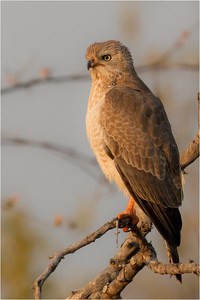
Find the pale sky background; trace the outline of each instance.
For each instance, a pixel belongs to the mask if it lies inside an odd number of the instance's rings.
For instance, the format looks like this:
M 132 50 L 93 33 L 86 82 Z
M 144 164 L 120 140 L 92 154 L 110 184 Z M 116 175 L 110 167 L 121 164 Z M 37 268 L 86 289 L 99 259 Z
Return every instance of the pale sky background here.
M 98 2 L 94 1 L 12 2 L 2 1 L 2 87 L 7 87 L 6 74 L 17 74 L 20 81 L 38 77 L 40 69 L 44 67 L 50 68 L 53 75 L 87 74 L 85 55 L 88 45 L 96 41 L 116 39 L 127 45 L 132 53 L 136 68 L 153 60 L 170 48 L 183 31 L 192 29 L 191 34 L 185 44 L 170 57 L 170 62 L 198 63 L 198 23 L 199 18 L 198 1 L 127 1 Z M 20 200 L 17 206 L 27 209 L 31 215 L 32 226 L 50 239 L 51 245 L 48 253 L 40 252 L 39 244 L 37 257 L 41 263 L 34 266 L 36 278 L 48 264 L 48 255 L 80 239 L 112 218 L 126 206 L 126 201 L 121 193 L 105 184 L 101 184 L 96 180 L 67 160 L 52 153 L 38 148 L 2 146 L 2 199 L 18 193 Z M 56 84 L 52 83 L 35 86 L 25 90 L 20 90 L 2 96 L 2 132 L 7 135 L 39 140 L 65 145 L 87 155 L 92 155 L 87 139 L 85 127 L 85 118 L 90 85 L 90 79 L 83 81 L 64 82 Z M 153 92 L 163 95 L 163 100 L 179 147 L 182 151 L 197 133 L 197 110 L 198 72 L 178 69 L 158 72 L 146 72 L 138 73 Z M 66 297 L 71 290 L 76 290 L 95 276 L 108 264 L 109 260 L 116 252 L 115 236 L 112 231 L 94 244 L 65 259 L 54 273 L 53 278 L 60 280 L 60 297 Z M 123 297 L 132 298 L 162 298 L 164 290 L 164 298 L 196 298 L 198 291 L 198 281 L 193 275 L 184 275 L 184 285 L 180 288 L 176 281 L 165 276 L 155 275 L 144 269 L 122 294 Z M 190 258 L 198 261 L 198 163 L 196 162 L 186 170 L 190 174 L 186 177 L 185 200 L 181 209 L 183 220 L 187 218 L 190 226 L 182 230 L 182 244 L 185 251 L 180 250 L 181 261 L 188 262 Z M 164 243 L 155 229 L 148 237 L 153 243 L 161 260 L 166 261 Z M 54 228 L 53 222 L 55 215 L 61 215 L 65 218 L 69 218 L 78 224 L 78 228 L 73 230 L 66 227 Z M 89 166 L 96 178 L 102 178 L 98 167 Z M 120 242 L 124 239 L 124 233 L 120 233 Z M 146 289 L 140 286 L 145 279 Z

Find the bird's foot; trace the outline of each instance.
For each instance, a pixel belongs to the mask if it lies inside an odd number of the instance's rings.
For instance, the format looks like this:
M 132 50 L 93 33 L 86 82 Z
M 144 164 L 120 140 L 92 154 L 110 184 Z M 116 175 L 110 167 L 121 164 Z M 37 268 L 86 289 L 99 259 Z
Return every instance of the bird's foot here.
M 139 221 L 139 219 L 136 214 L 135 203 L 134 199 L 131 197 L 129 200 L 127 208 L 122 212 L 117 215 L 117 218 L 119 222 L 119 227 L 124 229 L 122 230 L 125 232 L 129 231 L 129 227 L 130 229 L 133 225 L 137 225 L 137 224 Z

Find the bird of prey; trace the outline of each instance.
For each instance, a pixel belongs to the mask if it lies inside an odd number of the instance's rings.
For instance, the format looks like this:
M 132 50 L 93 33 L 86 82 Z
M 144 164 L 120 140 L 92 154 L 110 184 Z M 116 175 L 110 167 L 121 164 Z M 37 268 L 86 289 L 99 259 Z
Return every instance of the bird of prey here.
M 138 76 L 134 67 L 132 57 L 128 48 L 118 41 L 111 40 L 103 42 L 95 43 L 89 46 L 86 53 L 87 65 L 92 81 L 86 118 L 86 126 L 88 138 L 92 149 L 103 172 L 110 181 L 114 181 L 121 190 L 130 198 L 127 209 L 118 216 L 119 220 L 125 214 L 132 215 L 133 223 L 137 223 L 138 219 L 135 213 L 135 205 L 139 207 L 150 219 L 165 240 L 170 263 L 179 263 L 179 257 L 177 248 L 180 244 L 180 233 L 182 225 L 181 215 L 178 208 L 182 202 L 183 195 L 179 157 L 179 152 L 162 102 L 151 91 Z M 177 273 L 176 278 L 181 282 L 181 275 Z

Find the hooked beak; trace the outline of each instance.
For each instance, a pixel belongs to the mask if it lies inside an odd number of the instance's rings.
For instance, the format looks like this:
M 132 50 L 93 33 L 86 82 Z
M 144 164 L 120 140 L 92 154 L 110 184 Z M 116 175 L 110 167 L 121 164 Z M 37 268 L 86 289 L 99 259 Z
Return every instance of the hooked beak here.
M 88 70 L 93 67 L 95 66 L 95 65 L 93 60 L 89 60 L 87 63 L 87 68 Z

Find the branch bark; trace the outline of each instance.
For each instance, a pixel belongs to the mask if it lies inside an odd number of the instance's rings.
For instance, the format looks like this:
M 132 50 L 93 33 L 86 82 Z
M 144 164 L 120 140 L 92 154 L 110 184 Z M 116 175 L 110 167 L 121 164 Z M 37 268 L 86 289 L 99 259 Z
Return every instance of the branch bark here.
M 200 268 L 196 263 L 182 264 L 183 263 L 175 264 L 164 264 L 158 261 L 157 259 L 155 250 L 151 244 L 147 242 L 146 238 L 143 236 L 144 232 L 135 227 L 134 227 L 114 258 L 110 260 L 110 265 L 99 275 L 92 281 L 87 284 L 87 285 L 78 291 L 73 292 L 67 299 L 119 299 L 122 291 L 133 279 L 141 269 L 145 266 L 149 267 L 154 272 L 162 275 L 166 274 L 171 275 L 189 273 L 200 274 Z

